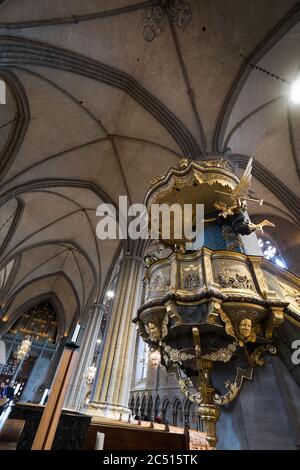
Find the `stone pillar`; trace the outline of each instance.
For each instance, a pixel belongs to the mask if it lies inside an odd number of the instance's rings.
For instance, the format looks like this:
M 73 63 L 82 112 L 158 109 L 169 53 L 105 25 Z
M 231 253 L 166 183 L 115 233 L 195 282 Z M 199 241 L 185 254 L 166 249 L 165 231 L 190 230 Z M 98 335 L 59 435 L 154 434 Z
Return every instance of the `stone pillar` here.
M 0 320 L 0 337 L 1 339 L 2 335 L 6 333 L 6 322 L 1 319 Z
M 84 394 L 87 389 L 86 386 L 85 378 L 88 367 L 92 365 L 93 358 L 96 346 L 97 338 L 98 338 L 103 314 L 104 305 L 99 303 L 91 305 L 91 311 L 85 327 L 85 329 L 79 352 L 79 356 L 75 374 L 73 378 L 66 398 L 65 407 L 78 410 L 82 407 L 83 403 Z
M 122 260 L 113 304 L 105 338 L 104 347 L 100 357 L 96 377 L 97 377 L 92 396 L 89 413 L 118 419 L 121 412 L 124 416 L 128 416 L 130 411 L 128 405 L 132 375 L 133 370 L 136 328 L 132 321 L 135 316 L 141 300 L 142 286 L 143 265 L 142 258 L 137 255 L 137 247 L 134 252 L 127 253 Z M 139 243 L 136 246 L 140 248 Z

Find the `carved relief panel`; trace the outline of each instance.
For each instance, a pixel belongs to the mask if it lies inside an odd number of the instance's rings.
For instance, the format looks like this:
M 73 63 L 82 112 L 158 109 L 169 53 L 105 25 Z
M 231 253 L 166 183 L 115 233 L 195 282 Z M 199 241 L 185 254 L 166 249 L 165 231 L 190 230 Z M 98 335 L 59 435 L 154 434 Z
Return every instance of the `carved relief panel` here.
M 269 290 L 274 292 L 280 297 L 282 297 L 282 294 L 278 279 L 277 278 L 275 275 L 266 270 L 263 270 L 263 273 L 265 278 L 267 282 L 268 288 Z
M 146 300 L 153 298 L 160 297 L 169 289 L 170 285 L 170 266 L 162 266 L 164 267 L 159 267 L 154 271 L 150 275 L 148 282 L 147 280 L 146 295 Z
M 189 290 L 198 290 L 203 284 L 203 278 L 201 270 L 201 265 L 197 262 L 195 263 L 181 263 L 180 268 L 180 289 Z
M 221 260 L 217 259 L 213 259 L 212 262 L 213 267 L 214 281 L 223 289 L 238 289 L 256 291 L 249 268 L 248 269 L 247 265 L 237 260 L 232 259 L 225 259 Z
M 280 280 L 279 279 L 279 284 L 281 293 L 281 297 L 286 301 L 290 302 L 290 306 L 295 308 L 300 311 L 300 291 L 289 284 Z

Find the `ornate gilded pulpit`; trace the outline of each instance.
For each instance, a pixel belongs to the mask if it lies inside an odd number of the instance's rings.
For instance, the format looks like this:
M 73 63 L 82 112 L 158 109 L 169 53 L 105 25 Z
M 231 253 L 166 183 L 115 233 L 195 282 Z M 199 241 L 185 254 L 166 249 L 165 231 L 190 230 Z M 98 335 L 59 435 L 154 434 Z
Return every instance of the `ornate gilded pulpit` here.
M 251 380 L 256 368 L 263 366 L 265 353 L 275 355 L 277 351 L 274 333 L 286 318 L 298 320 L 300 315 L 300 278 L 265 259 L 262 255 L 252 255 L 247 242 L 250 236 L 258 254 L 258 243 L 254 233 L 273 223 L 266 220 L 256 225 L 251 223 L 247 211 L 247 201 L 263 203 L 248 196 L 251 178 L 251 159 L 241 179 L 237 178 L 228 160 L 212 158 L 200 162 L 181 160 L 177 168 L 171 168 L 166 175 L 155 179 L 144 200 L 150 216 L 153 204 L 179 204 L 204 205 L 204 245 L 197 248 L 197 235 L 191 248 L 190 240 L 176 238 L 172 230 L 172 222 L 170 218 L 170 235 L 168 239 L 161 237 L 158 242 L 169 249 L 169 255 L 163 258 L 155 253 L 149 254 L 144 258 L 147 268 L 144 280 L 145 293 L 143 302 L 135 319 L 139 335 L 150 345 L 152 361 L 164 368 L 170 373 L 175 373 L 182 391 L 198 408 L 202 428 L 211 446 L 217 446 L 216 425 L 223 406 L 234 400 L 238 395 L 245 380 Z M 227 381 L 221 378 L 228 373 Z

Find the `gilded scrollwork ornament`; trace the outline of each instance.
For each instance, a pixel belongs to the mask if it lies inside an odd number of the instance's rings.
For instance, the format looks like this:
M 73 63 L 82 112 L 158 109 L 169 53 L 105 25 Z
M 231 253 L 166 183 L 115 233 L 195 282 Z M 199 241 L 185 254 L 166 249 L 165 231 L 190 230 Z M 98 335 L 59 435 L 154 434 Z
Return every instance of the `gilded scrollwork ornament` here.
M 188 166 L 190 162 L 191 161 L 185 158 L 181 158 L 178 163 L 178 168 L 181 169 L 186 169 Z
M 264 344 L 255 348 L 255 350 L 250 354 L 249 358 L 249 362 L 250 364 L 260 366 L 260 367 L 264 365 L 264 360 L 261 356 L 263 355 L 261 354 L 267 353 L 267 352 L 273 355 L 275 355 L 277 352 L 275 345 L 271 344 Z
M 235 214 L 235 211 L 238 206 L 237 205 L 229 206 L 223 201 L 215 201 L 214 204 L 215 210 L 216 208 L 219 212 L 219 215 L 225 219 Z
M 214 300 L 208 303 L 207 311 L 207 315 L 206 320 L 208 324 L 219 325 L 221 326 L 222 322 L 220 318 L 220 315 L 221 303 L 217 301 Z
M 219 405 L 224 405 L 229 403 L 234 400 L 240 391 L 244 380 L 252 380 L 253 372 L 253 366 L 245 370 L 238 367 L 237 369 L 236 376 L 234 382 L 226 381 L 225 383 L 225 387 L 228 391 L 224 395 L 220 395 L 216 392 L 213 396 L 213 402 Z
M 207 160 L 202 163 L 207 167 L 220 168 L 230 171 L 232 170 L 232 168 L 228 162 L 224 159 L 216 160 L 217 159 L 213 159 L 211 160 Z
M 284 321 L 284 319 L 283 308 L 272 308 L 270 313 L 266 321 L 265 328 L 265 337 L 268 338 L 272 338 L 274 329 L 279 327 Z
M 203 399 L 200 393 L 193 393 L 190 391 L 190 387 L 193 387 L 192 381 L 188 378 L 183 378 L 185 379 L 179 379 L 178 382 L 181 390 L 186 397 L 193 403 L 199 406 L 203 401 Z
M 165 305 L 167 313 L 168 313 L 170 319 L 176 324 L 180 324 L 181 322 L 181 318 L 178 312 L 177 306 L 175 302 L 173 301 L 167 301 Z
M 199 405 L 203 403 L 203 398 L 200 392 L 192 393 L 191 389 L 195 387 L 193 383 L 189 377 L 184 377 L 182 376 L 182 372 L 178 366 L 175 368 L 175 372 L 179 386 L 184 395 L 193 403 L 199 406 Z

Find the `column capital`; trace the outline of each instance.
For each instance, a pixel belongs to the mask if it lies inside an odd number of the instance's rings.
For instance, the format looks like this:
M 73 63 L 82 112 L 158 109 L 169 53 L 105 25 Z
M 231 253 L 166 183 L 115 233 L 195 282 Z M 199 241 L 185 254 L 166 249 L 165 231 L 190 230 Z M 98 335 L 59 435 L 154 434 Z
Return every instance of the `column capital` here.
M 133 255 L 137 257 L 139 259 L 143 260 L 143 258 L 144 252 L 146 247 L 149 242 L 149 239 L 144 239 L 138 238 L 140 239 L 134 240 L 129 239 L 125 240 L 124 249 L 124 257 Z
M 126 253 L 122 259 L 121 258 L 120 265 L 124 263 L 125 261 L 130 260 L 136 261 L 140 263 L 143 263 L 143 258 L 134 254 L 128 253 Z
M 92 304 L 91 307 L 92 309 L 92 307 L 96 309 L 97 308 L 104 308 L 105 306 L 105 304 L 100 302 L 96 302 Z

